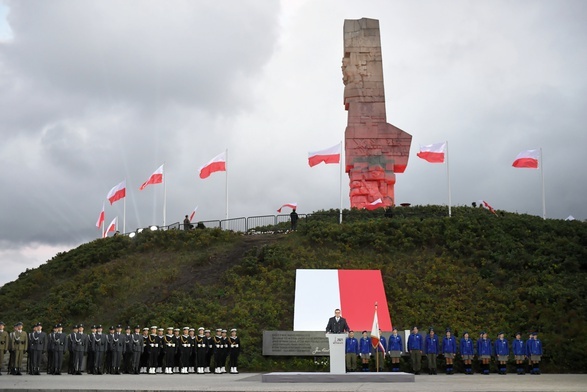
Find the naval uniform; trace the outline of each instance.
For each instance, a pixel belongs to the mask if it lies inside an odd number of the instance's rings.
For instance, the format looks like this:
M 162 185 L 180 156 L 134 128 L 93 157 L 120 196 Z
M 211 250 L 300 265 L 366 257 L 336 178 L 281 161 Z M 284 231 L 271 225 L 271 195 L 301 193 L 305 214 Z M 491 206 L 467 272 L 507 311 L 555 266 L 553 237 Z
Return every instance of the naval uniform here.
M 230 353 L 230 361 L 231 373 L 238 373 L 238 358 L 240 354 L 241 345 L 240 344 L 240 339 L 237 335 L 228 337 Z

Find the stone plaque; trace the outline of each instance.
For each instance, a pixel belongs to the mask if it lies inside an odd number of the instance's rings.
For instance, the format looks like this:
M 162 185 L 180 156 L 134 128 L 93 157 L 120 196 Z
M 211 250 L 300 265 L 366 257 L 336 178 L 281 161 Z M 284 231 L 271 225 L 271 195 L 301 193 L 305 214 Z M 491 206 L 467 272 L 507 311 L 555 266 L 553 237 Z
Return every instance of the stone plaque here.
M 329 344 L 324 331 L 263 331 L 263 355 L 272 356 L 329 356 Z

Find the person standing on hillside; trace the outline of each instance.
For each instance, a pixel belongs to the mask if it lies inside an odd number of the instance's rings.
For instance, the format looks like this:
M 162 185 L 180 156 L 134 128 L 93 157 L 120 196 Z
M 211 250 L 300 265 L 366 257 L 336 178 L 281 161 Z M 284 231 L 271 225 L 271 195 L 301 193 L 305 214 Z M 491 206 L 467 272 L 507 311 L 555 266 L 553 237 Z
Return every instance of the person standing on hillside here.
M 439 342 L 438 338 L 435 334 L 434 328 L 429 328 L 428 335 L 426 336 L 424 348 L 427 358 L 428 367 L 429 375 L 437 375 L 437 362 L 436 360 L 439 353 Z
M 398 331 L 396 327 L 394 327 L 391 335 L 388 340 L 388 353 L 391 358 L 392 365 L 392 372 L 399 372 L 400 368 L 400 362 L 401 354 L 403 350 L 403 344 L 401 336 L 398 335 Z
M 183 221 L 184 229 L 185 231 L 189 230 L 193 227 L 189 218 L 188 215 L 185 215 L 185 217 Z
M 464 362 L 465 374 L 468 375 L 473 375 L 472 366 L 472 361 L 475 354 L 474 347 L 472 339 L 470 339 L 469 334 L 466 330 L 460 342 L 460 353 L 462 358 Z
M 446 374 L 450 375 L 454 374 L 453 367 L 453 363 L 457 348 L 457 343 L 455 338 L 452 334 L 450 328 L 447 328 L 446 331 L 445 336 L 442 342 L 442 352 L 445 358 L 446 364 Z
M 359 354 L 361 358 L 362 366 L 361 372 L 369 372 L 369 362 L 371 354 L 371 340 L 368 336 L 367 330 L 362 331 L 362 336 L 359 342 Z
M 345 341 L 346 372 L 355 372 L 357 368 L 357 357 L 359 354 L 359 344 L 358 340 L 354 337 L 354 333 L 351 329 L 348 336 Z
M 299 216 L 298 215 L 295 208 L 293 208 L 291 213 L 290 214 L 291 230 L 294 231 L 297 229 L 297 224 Z
M 407 345 L 407 349 L 411 359 L 412 369 L 415 375 L 419 375 L 421 368 L 421 363 L 423 347 L 423 340 L 421 335 L 419 334 L 417 326 L 414 326 L 410 335 L 408 339 Z
M 498 373 L 501 375 L 505 375 L 507 372 L 507 363 L 509 356 L 510 351 L 508 341 L 504 337 L 504 333 L 500 332 L 497 339 L 494 344 L 495 352 L 499 364 L 498 367 Z
M 341 317 L 341 309 L 335 309 L 335 315 L 329 319 L 326 329 L 326 333 L 332 333 L 336 334 L 347 333 L 350 329 L 345 318 Z
M 525 375 L 524 368 L 524 363 L 526 356 L 525 346 L 524 342 L 521 338 L 521 333 L 517 332 L 514 339 L 512 343 L 512 349 L 514 357 L 516 364 L 516 371 L 518 375 Z

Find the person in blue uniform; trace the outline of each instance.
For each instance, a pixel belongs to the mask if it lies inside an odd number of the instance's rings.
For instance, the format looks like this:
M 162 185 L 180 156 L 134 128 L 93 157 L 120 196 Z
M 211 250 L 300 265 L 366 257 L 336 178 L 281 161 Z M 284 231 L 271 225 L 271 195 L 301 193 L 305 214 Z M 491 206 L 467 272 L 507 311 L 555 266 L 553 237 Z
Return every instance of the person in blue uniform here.
M 503 331 L 498 334 L 498 339 L 494 342 L 495 354 L 497 358 L 498 364 L 498 374 L 503 375 L 507 374 L 507 362 L 509 358 L 509 353 L 510 353 L 508 341 L 505 339 Z
M 400 368 L 400 362 L 401 354 L 403 350 L 403 344 L 401 336 L 398 335 L 398 330 L 394 327 L 390 336 L 388 340 L 388 353 L 391 359 L 391 368 L 392 372 L 399 372 Z
M 482 337 L 478 340 L 477 345 L 477 353 L 481 366 L 481 373 L 484 375 L 489 375 L 490 371 L 490 362 L 492 353 L 493 353 L 491 340 L 488 337 L 488 335 L 484 330 L 481 334 Z
M 418 327 L 414 326 L 410 335 L 408 339 L 407 345 L 407 349 L 411 359 L 412 369 L 415 375 L 420 375 L 422 354 L 424 343 L 422 337 L 418 331 Z
M 425 339 L 424 351 L 427 357 L 429 375 L 437 375 L 437 362 L 436 360 L 439 353 L 439 340 L 435 333 L 434 328 L 429 328 L 428 334 Z
M 445 336 L 442 342 L 442 354 L 444 355 L 446 364 L 446 374 L 450 375 L 454 374 L 453 366 L 454 360 L 457 350 L 457 343 L 456 339 L 452 334 L 451 328 L 447 328 L 445 332 Z
M 461 358 L 463 359 L 464 365 L 465 374 L 469 375 L 473 374 L 472 367 L 472 361 L 475 354 L 473 340 L 469 337 L 469 333 L 465 330 L 463 337 L 460 341 L 460 350 Z
M 348 372 L 355 372 L 357 369 L 357 358 L 359 354 L 359 344 L 358 340 L 354 336 L 354 331 L 350 330 L 348 336 L 345 341 L 345 348 L 346 370 Z
M 521 333 L 517 331 L 515 338 L 512 342 L 512 350 L 516 364 L 516 371 L 518 375 L 525 375 L 524 368 L 524 362 L 526 357 L 526 353 L 524 341 L 521 338 Z
M 371 354 L 371 340 L 368 336 L 366 330 L 362 331 L 362 336 L 359 342 L 359 354 L 361 358 L 362 368 L 361 366 L 361 371 L 365 372 L 369 372 L 369 362 Z
M 531 366 L 531 370 L 530 374 L 535 375 L 539 375 L 541 374 L 539 366 L 543 352 L 542 344 L 538 337 L 536 332 L 534 332 L 530 340 L 529 349 L 529 365 Z
M 532 366 L 530 358 L 530 346 L 532 339 L 532 334 L 531 331 L 528 335 L 528 338 L 525 344 L 525 353 L 526 357 L 528 360 L 528 372 L 531 372 L 532 370 Z
M 386 338 L 381 334 L 381 330 L 379 330 L 379 343 L 374 349 L 377 356 L 376 359 L 376 366 L 378 366 L 378 371 L 383 371 L 384 369 L 385 360 L 385 356 L 387 344 Z

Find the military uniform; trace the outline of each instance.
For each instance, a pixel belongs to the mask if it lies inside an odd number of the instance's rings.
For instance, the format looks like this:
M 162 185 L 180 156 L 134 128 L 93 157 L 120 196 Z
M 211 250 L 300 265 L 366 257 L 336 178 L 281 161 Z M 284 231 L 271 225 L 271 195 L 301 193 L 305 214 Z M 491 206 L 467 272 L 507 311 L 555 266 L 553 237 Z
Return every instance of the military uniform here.
M 184 374 L 188 374 L 189 361 L 192 348 L 190 341 L 189 332 L 189 327 L 183 327 L 183 335 L 179 336 L 178 341 L 179 350 L 180 358 L 179 364 L 180 368 L 180 373 Z
M 206 367 L 206 351 L 207 353 L 206 337 L 204 334 L 204 328 L 200 327 L 198 331 L 198 335 L 195 338 L 195 346 L 196 364 L 197 370 L 195 371 L 199 374 L 204 374 Z
M 108 349 L 108 340 L 107 335 L 102 333 L 102 326 L 98 324 L 97 329 L 97 333 L 93 336 L 92 349 L 94 354 L 93 367 L 93 374 L 99 375 L 103 373 L 103 369 L 104 359 L 106 353 Z
M 149 364 L 150 348 L 151 348 L 148 344 L 149 333 L 149 329 L 148 327 L 144 327 L 142 336 L 143 342 L 143 351 L 140 356 L 140 373 L 147 373 L 147 371 Z
M 168 333 L 163 337 L 163 349 L 165 353 L 165 369 L 164 374 L 173 374 L 173 368 L 175 365 L 175 355 L 177 352 L 177 348 L 178 342 L 176 336 L 172 334 L 173 328 L 167 328 Z
M 89 374 L 94 374 L 95 370 L 95 363 L 94 365 L 95 359 L 94 342 L 96 337 L 97 325 L 92 325 L 90 334 L 88 334 L 87 360 L 86 371 Z
M 122 372 L 126 374 L 131 374 L 132 372 L 131 366 L 132 356 L 133 355 L 132 350 L 132 341 L 131 336 L 132 338 L 131 330 L 130 326 L 126 326 L 124 337 L 125 341 L 125 346 L 123 355 L 122 366 Z
M 37 331 L 33 332 L 32 337 L 30 341 L 30 351 L 32 355 L 31 362 L 31 374 L 36 375 L 40 375 L 40 367 L 41 357 L 47 350 L 47 336 L 45 332 L 42 332 L 42 328 L 41 323 L 37 323 L 36 327 Z
M 222 364 L 220 373 L 226 373 L 226 367 L 225 369 L 226 364 L 229 354 L 229 346 L 228 337 L 226 336 L 227 330 L 223 329 L 222 332 L 222 345 L 221 350 L 222 354 L 221 358 Z
M 9 334 L 8 347 L 11 354 L 9 367 L 12 375 L 22 375 L 20 370 L 22 363 L 23 357 L 28 348 L 28 337 L 26 332 L 22 331 L 23 324 L 20 322 L 15 325 L 15 330 Z
M 174 362 L 173 372 L 175 373 L 179 373 L 180 371 L 181 362 L 180 343 L 180 329 L 175 327 L 174 331 L 174 335 L 176 342 L 176 349 L 175 353 Z
M 165 356 L 164 337 L 164 333 L 163 335 L 164 329 L 162 328 L 158 328 L 157 331 L 157 337 L 159 345 L 159 350 L 157 358 L 157 373 L 163 373 L 163 368 L 165 360 Z
M 155 374 L 156 370 L 158 366 L 158 358 L 160 351 L 160 340 L 156 333 L 157 327 L 152 325 L 151 332 L 148 337 L 146 343 L 147 351 L 149 352 L 148 373 L 151 374 Z
M 193 328 L 189 328 L 189 334 L 188 338 L 190 346 L 190 351 L 188 363 L 188 372 L 190 373 L 194 373 L 195 371 L 197 357 L 196 356 L 196 352 L 195 345 L 196 347 L 195 329 Z
M 131 361 L 130 374 L 139 374 L 141 354 L 143 353 L 144 347 L 144 343 L 143 336 L 139 333 L 140 329 L 140 326 L 136 325 L 134 334 L 131 334 L 130 339 Z
M 211 373 L 211 361 L 214 354 L 215 347 L 213 338 L 210 334 L 210 330 L 205 330 L 205 337 L 204 342 L 206 350 L 205 357 L 205 368 L 204 372 L 207 373 Z
M 33 358 L 32 352 L 32 348 L 31 343 L 33 335 L 33 333 L 37 331 L 37 326 L 33 324 L 33 329 L 32 331 L 28 333 L 28 342 L 29 342 L 27 350 L 27 362 L 26 369 L 28 374 L 33 375 L 32 356 Z
M 228 337 L 230 357 L 230 373 L 234 374 L 238 374 L 238 358 L 240 354 L 240 348 L 241 350 L 240 342 L 240 338 L 236 334 L 237 330 L 232 328 L 230 337 Z
M 111 337 L 109 344 L 110 349 L 112 357 L 111 366 L 111 374 L 121 374 L 120 370 L 122 359 L 125 349 L 125 345 L 126 341 L 125 339 L 125 335 L 120 332 L 122 327 L 118 324 L 117 330 Z
M 73 365 L 74 375 L 81 375 L 83 364 L 84 355 L 87 353 L 88 345 L 88 336 L 83 333 L 83 324 L 79 324 L 78 332 L 70 335 L 71 338 L 69 342 L 73 345 Z
M 52 362 L 52 374 L 57 375 L 61 375 L 61 369 L 63 361 L 63 357 L 67 347 L 67 336 L 62 332 L 62 328 L 61 324 L 56 324 L 56 332 L 52 333 L 49 337 L 49 344 L 51 348 L 53 357 Z
M 112 363 L 112 348 L 114 337 L 114 333 L 115 329 L 113 325 L 109 329 L 109 333 L 106 337 L 106 343 L 105 366 L 105 373 L 109 374 L 113 374 Z
M 8 334 L 4 329 L 5 325 L 4 322 L 0 321 L 0 375 L 1 375 L 3 363 L 4 363 L 5 353 L 8 349 Z
M 67 351 L 69 352 L 68 365 L 68 374 L 74 374 L 75 372 L 74 357 L 75 337 L 78 331 L 78 326 L 74 325 L 70 334 L 68 334 L 66 342 L 67 342 Z
M 221 374 L 222 364 L 222 358 L 223 354 L 222 350 L 223 346 L 222 334 L 221 336 L 222 329 L 217 329 L 216 334 L 212 339 L 213 343 L 214 363 L 214 374 Z

